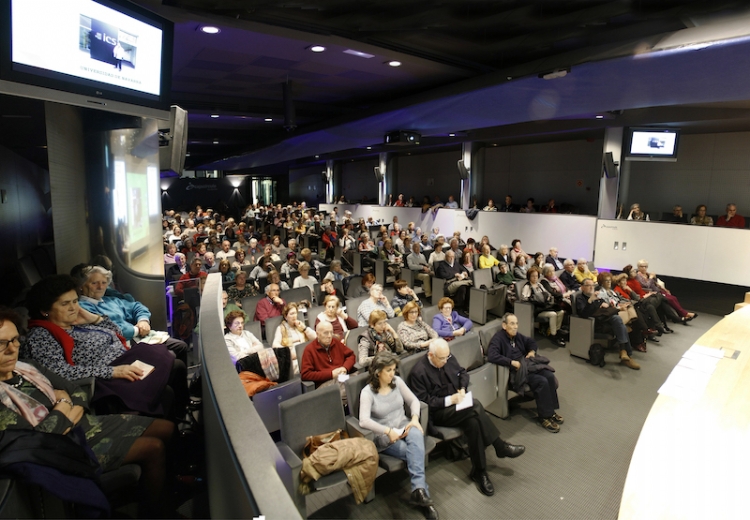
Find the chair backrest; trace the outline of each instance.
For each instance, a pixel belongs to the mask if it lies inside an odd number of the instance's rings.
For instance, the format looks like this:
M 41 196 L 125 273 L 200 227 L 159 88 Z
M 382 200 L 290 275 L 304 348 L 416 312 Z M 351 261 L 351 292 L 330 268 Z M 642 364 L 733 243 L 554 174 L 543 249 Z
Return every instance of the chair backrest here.
M 300 457 L 308 436 L 326 433 L 346 428 L 345 418 L 338 385 L 331 385 L 312 392 L 305 393 L 280 403 L 279 408 L 280 434 L 282 441 L 290 447 L 294 453 Z
M 347 298 L 353 298 L 356 292 L 361 285 L 362 280 L 362 276 L 358 275 L 354 275 L 356 276 L 351 277 L 349 281 L 349 286 L 346 294 Z
M 398 372 L 401 377 L 408 385 L 410 373 L 416 364 L 421 358 L 427 354 L 427 350 L 407 356 L 400 360 L 399 365 Z
M 360 397 L 362 390 L 367 384 L 367 380 L 369 376 L 369 373 L 363 373 L 352 376 L 344 383 L 349 411 L 350 416 L 359 419 L 359 411 Z
M 521 293 L 524 286 L 528 283 L 527 280 L 518 280 L 514 282 L 514 289 L 516 293 L 517 298 L 520 299 L 521 297 Z
M 459 364 L 468 371 L 478 367 L 484 364 L 481 345 L 480 344 L 479 335 L 474 332 L 469 332 L 467 335 L 457 338 L 450 343 L 450 351 L 452 356 L 457 360 Z
M 288 303 L 293 302 L 299 302 L 303 300 L 310 300 L 311 296 L 310 289 L 306 286 L 296 288 L 287 290 L 280 293 L 280 298 L 284 300 L 284 302 Z
M 281 316 L 275 316 L 267 319 L 265 323 L 266 324 L 265 328 L 266 340 L 269 345 L 272 345 L 273 341 L 275 337 L 276 330 L 281 324 L 283 317 Z
M 432 306 L 426 307 L 422 309 L 421 314 L 423 321 L 432 327 L 433 317 L 441 312 L 436 305 Z
M 194 310 L 200 307 L 200 291 L 198 287 L 189 287 L 184 289 L 184 301 Z
M 354 351 L 356 356 L 358 353 L 358 339 L 360 335 L 367 334 L 369 327 L 358 327 L 351 330 L 347 333 L 345 342 L 347 347 Z
M 251 316 L 250 319 L 246 322 L 244 326 L 244 330 L 251 332 L 258 340 L 262 342 L 262 329 L 260 321 L 254 321 Z
M 475 288 L 480 289 L 484 288 L 487 289 L 491 288 L 493 286 L 492 269 L 477 269 L 472 273 Z
M 398 316 L 387 320 L 387 323 L 391 325 L 392 326 L 394 330 L 397 330 L 400 323 L 404 321 L 404 317 L 402 316 Z
M 357 320 L 357 313 L 358 309 L 362 302 L 369 298 L 369 294 L 361 297 L 349 299 L 346 303 L 346 310 L 348 315 Z
M 246 297 L 242 299 L 242 309 L 246 314 L 249 318 L 249 320 L 253 320 L 258 302 L 266 295 L 261 294 L 256 296 Z M 257 337 L 261 340 L 260 336 Z
M 253 265 L 244 265 L 240 267 L 247 275 L 248 279 L 249 278 L 251 273 L 255 266 Z
M 315 321 L 317 317 L 320 313 L 325 311 L 325 307 L 321 305 L 322 306 L 318 306 L 312 307 L 308 309 L 306 314 L 307 322 L 308 326 L 314 329 Z
M 256 394 L 252 398 L 254 406 L 269 433 L 280 430 L 279 409 L 280 403 L 302 394 L 302 387 L 299 376 L 283 384 L 278 385 Z
M 302 362 L 302 358 L 304 351 L 306 347 L 310 342 L 305 341 L 307 342 L 298 343 L 293 346 L 293 349 L 294 347 L 297 358 L 298 365 L 301 369 Z
M 575 291 L 575 293 L 571 295 L 571 300 L 572 316 L 577 316 L 577 309 L 576 302 L 578 297 L 581 293 L 582 292 L 579 288 L 579 290 Z
M 481 344 L 485 354 L 487 353 L 489 346 L 490 342 L 492 338 L 498 331 L 502 330 L 502 321 L 498 319 L 489 322 L 486 324 L 478 328 L 477 331 L 479 335 L 480 343 Z

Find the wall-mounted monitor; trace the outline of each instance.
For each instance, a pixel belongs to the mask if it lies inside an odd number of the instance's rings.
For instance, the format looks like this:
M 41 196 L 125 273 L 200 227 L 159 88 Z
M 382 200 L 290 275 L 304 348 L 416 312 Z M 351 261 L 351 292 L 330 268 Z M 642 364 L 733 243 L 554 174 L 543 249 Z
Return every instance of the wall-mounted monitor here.
M 24 83 L 87 96 L 97 99 L 118 101 L 168 110 L 171 79 L 173 23 L 126 0 L 0 0 L 0 38 L 0 79 L 20 83 Z
M 626 146 L 626 160 L 649 160 L 676 161 L 679 136 L 679 130 L 671 129 L 647 128 L 635 129 L 629 130 Z

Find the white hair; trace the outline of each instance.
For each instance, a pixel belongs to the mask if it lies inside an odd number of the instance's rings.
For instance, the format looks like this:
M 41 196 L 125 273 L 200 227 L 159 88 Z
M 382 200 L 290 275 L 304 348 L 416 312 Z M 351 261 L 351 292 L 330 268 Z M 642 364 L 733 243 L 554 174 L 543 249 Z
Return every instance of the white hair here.
M 441 338 L 436 338 L 430 342 L 429 349 L 429 354 L 436 355 L 438 349 L 442 347 L 449 348 L 448 342 Z
M 83 283 L 87 283 L 92 274 L 100 274 L 105 276 L 107 281 L 107 285 L 110 285 L 112 281 L 112 272 L 103 267 L 96 265 L 92 265 L 94 266 L 89 266 L 83 269 L 81 273 L 83 277 Z

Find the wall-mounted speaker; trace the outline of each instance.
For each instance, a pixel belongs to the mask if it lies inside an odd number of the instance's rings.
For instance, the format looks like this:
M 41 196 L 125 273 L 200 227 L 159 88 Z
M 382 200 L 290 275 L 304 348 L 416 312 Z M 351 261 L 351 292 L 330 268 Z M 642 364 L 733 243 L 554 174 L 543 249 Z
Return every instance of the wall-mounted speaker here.
M 464 180 L 469 178 L 470 171 L 465 165 L 463 159 L 457 161 L 457 165 L 460 178 Z
M 169 129 L 159 129 L 159 159 L 161 171 L 172 171 L 178 174 L 182 174 L 184 167 L 188 133 L 187 122 L 187 112 L 174 104 L 170 110 Z
M 381 171 L 380 167 L 374 167 L 374 171 L 376 179 L 379 183 L 383 181 L 384 180 L 384 176 L 381 172 Z
M 616 164 L 614 160 L 613 153 L 611 152 L 606 152 L 604 156 L 604 164 L 605 174 L 607 178 L 616 178 L 618 175 L 618 169 Z

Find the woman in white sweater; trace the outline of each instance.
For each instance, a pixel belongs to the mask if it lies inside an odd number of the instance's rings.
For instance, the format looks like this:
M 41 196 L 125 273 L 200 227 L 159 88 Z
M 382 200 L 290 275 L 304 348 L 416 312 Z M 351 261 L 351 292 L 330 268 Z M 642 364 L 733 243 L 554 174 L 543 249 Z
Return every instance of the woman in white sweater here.
M 244 325 L 246 318 L 246 314 L 242 311 L 230 311 L 225 318 L 225 324 L 229 331 L 224 337 L 228 349 L 234 364 L 240 359 L 263 349 L 264 347 L 261 341 L 250 332 L 244 329 Z

